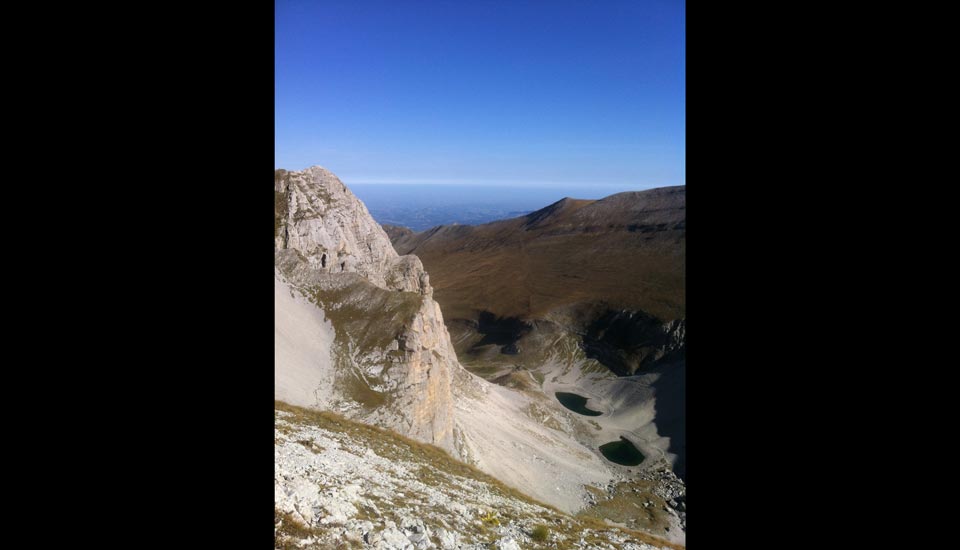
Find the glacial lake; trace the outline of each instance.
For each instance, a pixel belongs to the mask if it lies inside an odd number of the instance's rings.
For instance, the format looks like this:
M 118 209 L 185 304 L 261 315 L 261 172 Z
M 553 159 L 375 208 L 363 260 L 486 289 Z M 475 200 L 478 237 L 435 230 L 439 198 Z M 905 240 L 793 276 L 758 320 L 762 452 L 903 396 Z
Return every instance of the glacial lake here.
M 567 408 L 582 415 L 591 416 L 599 416 L 603 413 L 586 408 L 585 404 L 588 399 L 582 396 L 573 393 L 561 392 L 556 392 L 556 396 L 559 402 Z
M 615 463 L 626 466 L 635 466 L 641 464 L 645 458 L 643 454 L 629 441 L 621 436 L 620 441 L 611 442 L 600 446 L 599 449 L 605 458 Z

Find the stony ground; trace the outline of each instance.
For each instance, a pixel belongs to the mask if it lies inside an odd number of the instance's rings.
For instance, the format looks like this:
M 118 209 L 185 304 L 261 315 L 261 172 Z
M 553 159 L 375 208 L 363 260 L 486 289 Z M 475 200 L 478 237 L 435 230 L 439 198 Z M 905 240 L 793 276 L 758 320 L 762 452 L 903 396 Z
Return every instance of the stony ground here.
M 444 451 L 369 425 L 353 422 L 332 413 L 311 411 L 276 402 L 275 481 L 276 548 L 481 549 L 553 548 L 558 549 L 624 549 L 683 548 L 643 532 L 612 526 L 596 517 L 573 517 L 530 498 L 470 466 L 451 458 Z M 631 488 L 613 484 L 611 493 L 598 493 L 599 502 L 615 501 L 617 492 L 629 493 Z

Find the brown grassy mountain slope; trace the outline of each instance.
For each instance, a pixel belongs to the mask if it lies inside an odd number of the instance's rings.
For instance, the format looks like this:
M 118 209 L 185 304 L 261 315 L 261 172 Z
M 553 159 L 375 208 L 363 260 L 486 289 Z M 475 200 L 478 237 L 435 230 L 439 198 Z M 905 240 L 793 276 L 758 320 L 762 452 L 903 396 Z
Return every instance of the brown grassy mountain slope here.
M 392 242 L 394 242 L 402 238 L 412 236 L 414 233 L 410 228 L 386 224 L 380 224 Z
M 567 198 L 526 216 L 475 226 L 441 226 L 416 234 L 393 232 L 393 243 L 399 254 L 417 254 L 431 275 L 436 297 L 448 318 L 475 318 L 483 310 L 500 317 L 537 318 L 557 309 L 578 304 L 603 302 L 615 309 L 641 310 L 664 321 L 684 318 L 685 187 L 680 186 L 617 194 L 595 201 Z

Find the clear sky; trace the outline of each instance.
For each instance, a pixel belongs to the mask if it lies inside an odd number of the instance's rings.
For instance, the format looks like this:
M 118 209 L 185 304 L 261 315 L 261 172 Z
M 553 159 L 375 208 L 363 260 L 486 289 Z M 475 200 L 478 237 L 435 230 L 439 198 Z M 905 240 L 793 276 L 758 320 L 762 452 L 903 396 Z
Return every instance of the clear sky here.
M 275 167 L 297 170 L 318 164 L 336 173 L 347 185 L 370 183 L 462 183 L 504 185 L 565 185 L 604 184 L 624 189 L 685 184 L 685 31 L 684 0 L 580 1 L 550 0 L 390 0 L 277 0 L 275 27 Z

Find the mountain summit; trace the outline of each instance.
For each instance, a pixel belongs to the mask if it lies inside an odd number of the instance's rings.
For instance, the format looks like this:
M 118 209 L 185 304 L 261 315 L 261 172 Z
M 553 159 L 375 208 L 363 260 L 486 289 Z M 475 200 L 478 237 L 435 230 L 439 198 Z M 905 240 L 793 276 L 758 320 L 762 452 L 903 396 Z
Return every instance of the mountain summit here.
M 390 290 L 414 291 L 427 295 L 431 294 L 428 278 L 417 256 L 398 256 L 386 233 L 371 217 L 364 204 L 334 175 L 323 167 L 315 166 L 301 172 L 275 171 L 275 244 L 277 249 L 297 251 L 306 261 L 306 265 L 323 273 L 355 272 L 377 286 Z

